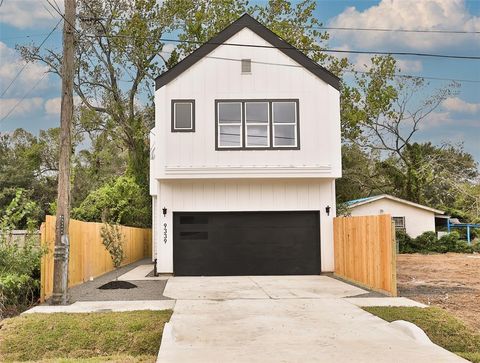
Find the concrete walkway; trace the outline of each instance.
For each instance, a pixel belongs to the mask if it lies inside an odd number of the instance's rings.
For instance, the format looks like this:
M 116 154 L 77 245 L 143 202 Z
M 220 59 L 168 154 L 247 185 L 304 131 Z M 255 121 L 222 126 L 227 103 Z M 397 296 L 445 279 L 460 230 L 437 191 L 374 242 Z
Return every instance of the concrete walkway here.
M 70 305 L 40 305 L 26 311 L 22 314 L 41 313 L 83 313 L 106 312 L 118 312 L 144 310 L 160 310 L 173 309 L 175 305 L 175 300 L 137 300 L 135 301 L 90 301 L 76 302 Z
M 366 294 L 364 290 L 325 276 L 279 276 L 271 277 L 170 277 L 164 292 L 165 296 L 177 300 L 171 320 L 166 324 L 157 362 L 345 362 L 467 362 L 459 357 L 433 344 L 419 340 L 395 326 L 364 311 L 347 297 Z

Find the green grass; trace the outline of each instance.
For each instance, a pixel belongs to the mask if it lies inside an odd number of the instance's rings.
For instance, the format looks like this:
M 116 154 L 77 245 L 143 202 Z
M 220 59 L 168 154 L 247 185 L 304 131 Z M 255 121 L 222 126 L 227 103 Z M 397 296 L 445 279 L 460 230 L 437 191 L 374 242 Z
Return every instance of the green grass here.
M 475 363 L 480 363 L 480 335 L 443 309 L 436 307 L 421 308 L 413 307 L 365 307 L 363 309 L 389 322 L 397 320 L 405 320 L 413 323 L 420 327 L 428 336 L 432 342 Z
M 70 314 L 61 313 L 53 314 L 28 314 L 1 321 L 0 338 L 0 361 L 7 361 L 75 362 L 154 362 L 159 348 L 164 324 L 169 321 L 172 310 L 147 311 Z

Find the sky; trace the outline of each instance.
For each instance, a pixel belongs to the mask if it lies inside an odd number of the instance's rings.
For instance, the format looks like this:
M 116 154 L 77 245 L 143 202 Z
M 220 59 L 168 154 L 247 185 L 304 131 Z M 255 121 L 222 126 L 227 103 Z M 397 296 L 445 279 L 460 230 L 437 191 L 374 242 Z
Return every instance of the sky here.
M 44 0 L 4 0 L 0 10 L 0 95 L 0 132 L 8 132 L 20 127 L 36 134 L 39 130 L 59 126 L 61 80 L 54 75 L 45 73 L 47 69 L 45 65 L 23 62 L 15 48 L 16 44 L 40 43 L 55 26 L 60 18 Z M 457 30 L 480 33 L 480 0 L 318 0 L 315 16 L 327 27 L 426 30 Z M 423 121 L 415 141 L 429 141 L 439 145 L 445 142 L 464 144 L 465 149 L 480 162 L 480 60 L 429 58 L 410 56 L 395 56 L 403 74 L 461 80 L 458 94 L 447 99 Z M 340 30 L 329 30 L 330 36 L 328 47 L 334 49 L 397 52 L 414 52 L 459 55 L 480 56 L 480 34 L 411 33 Z M 43 49 L 61 49 L 61 23 L 44 44 Z M 369 64 L 370 55 L 350 55 L 349 59 L 359 71 Z M 437 89 L 448 85 L 449 81 L 441 80 L 430 80 L 424 94 L 433 93 Z M 19 77 L 9 86 L 19 70 L 24 67 Z M 58 5 L 63 9 L 63 0 L 57 0 Z

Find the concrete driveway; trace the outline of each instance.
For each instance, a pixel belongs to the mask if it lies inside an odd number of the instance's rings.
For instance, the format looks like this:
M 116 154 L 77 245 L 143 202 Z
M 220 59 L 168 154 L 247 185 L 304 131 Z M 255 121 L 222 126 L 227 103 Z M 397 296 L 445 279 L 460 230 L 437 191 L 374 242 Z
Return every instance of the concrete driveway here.
M 176 277 L 169 279 L 163 295 L 177 300 L 170 323 L 166 325 L 157 362 L 410 362 L 467 362 L 457 356 L 431 343 L 421 343 L 387 322 L 364 311 L 345 297 L 365 294 L 364 290 L 325 276 L 261 276 L 257 277 Z

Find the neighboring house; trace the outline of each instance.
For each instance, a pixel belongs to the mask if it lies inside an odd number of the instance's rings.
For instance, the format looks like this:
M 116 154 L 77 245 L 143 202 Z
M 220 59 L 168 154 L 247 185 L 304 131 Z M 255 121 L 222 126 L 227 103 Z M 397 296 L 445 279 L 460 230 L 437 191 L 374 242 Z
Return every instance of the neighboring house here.
M 244 15 L 156 80 L 155 105 L 156 120 L 151 136 L 150 190 L 153 200 L 154 257 L 158 272 L 179 275 L 222 275 L 317 274 L 323 271 L 333 271 L 333 218 L 335 214 L 335 179 L 341 177 L 341 155 L 339 79 L 280 38 L 248 15 Z
M 352 216 L 387 214 L 391 215 L 396 228 L 403 230 L 412 237 L 416 237 L 426 231 L 435 231 L 435 218 L 441 218 L 445 211 L 439 210 L 388 195 L 384 194 L 350 201 L 346 203 Z

